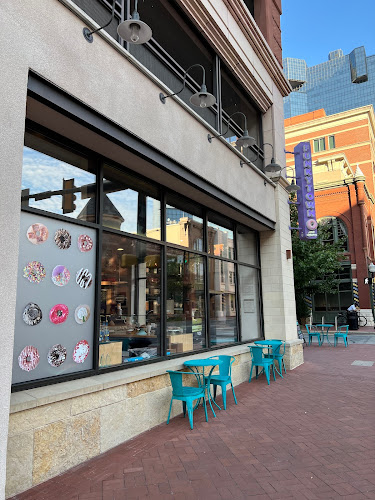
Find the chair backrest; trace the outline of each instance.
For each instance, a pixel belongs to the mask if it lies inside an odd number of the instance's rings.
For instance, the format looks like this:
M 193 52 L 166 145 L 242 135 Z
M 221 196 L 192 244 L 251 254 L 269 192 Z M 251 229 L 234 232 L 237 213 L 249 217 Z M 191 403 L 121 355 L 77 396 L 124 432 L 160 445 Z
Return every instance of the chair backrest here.
M 316 325 L 313 325 L 305 324 L 306 329 L 308 334 L 313 333 L 317 333 L 318 330 L 317 329 Z
M 252 359 L 255 364 L 263 364 L 263 359 L 264 361 L 263 354 L 263 347 L 259 346 L 249 346 L 250 351 L 252 356 Z
M 183 373 L 178 371 L 175 371 L 167 370 L 168 375 L 169 374 L 171 382 L 173 393 L 175 395 L 181 395 L 182 393 L 183 386 L 182 381 L 182 377 Z
M 222 376 L 231 376 L 231 366 L 235 360 L 234 356 L 224 355 L 216 355 L 218 356 L 213 356 L 208 359 L 216 359 L 222 361 L 219 365 L 219 374 Z
M 349 325 L 342 325 L 338 327 L 338 332 L 340 333 L 344 333 L 348 334 Z
M 268 341 L 272 342 L 272 354 L 275 355 L 282 355 L 282 357 L 285 353 L 285 342 L 282 341 L 278 339 L 271 339 Z M 281 350 L 281 348 L 283 345 L 283 350 Z

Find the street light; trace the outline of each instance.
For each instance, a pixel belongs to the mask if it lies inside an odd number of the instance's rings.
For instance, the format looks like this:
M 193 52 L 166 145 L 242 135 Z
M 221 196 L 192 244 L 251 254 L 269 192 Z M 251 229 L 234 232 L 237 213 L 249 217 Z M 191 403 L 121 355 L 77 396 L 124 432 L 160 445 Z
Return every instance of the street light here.
M 374 328 L 375 330 L 375 313 L 374 309 L 373 290 L 373 276 L 375 272 L 375 264 L 371 263 L 370 263 L 368 267 L 369 275 L 369 280 L 370 300 L 373 318 Z

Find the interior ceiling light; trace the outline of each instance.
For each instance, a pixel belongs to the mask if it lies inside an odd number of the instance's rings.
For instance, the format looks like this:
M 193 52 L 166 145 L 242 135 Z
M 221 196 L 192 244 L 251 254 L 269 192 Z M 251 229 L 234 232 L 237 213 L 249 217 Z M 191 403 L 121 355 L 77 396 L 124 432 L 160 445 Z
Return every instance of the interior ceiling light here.
M 203 66 L 199 64 L 194 64 L 187 69 L 184 74 L 183 82 L 183 86 L 178 92 L 167 95 L 160 93 L 159 98 L 164 105 L 166 98 L 176 95 L 182 92 L 185 87 L 186 81 L 186 77 L 189 71 L 194 67 L 199 67 L 202 69 L 203 75 L 201 87 L 199 92 L 197 92 L 190 97 L 190 102 L 195 106 L 203 108 L 210 107 L 216 103 L 216 98 L 212 94 L 207 92 L 207 88 L 205 82 L 205 70 Z
M 228 121 L 227 130 L 223 133 L 219 135 L 215 136 L 211 136 L 209 133 L 207 136 L 208 141 L 211 143 L 214 138 L 222 137 L 226 135 L 229 129 L 230 125 L 230 121 L 233 116 L 237 114 L 243 115 L 244 119 L 244 130 L 243 135 L 236 140 L 236 145 L 240 147 L 247 148 L 253 146 L 256 142 L 255 138 L 251 137 L 248 132 L 247 127 L 247 119 L 244 113 L 238 111 L 230 115 Z

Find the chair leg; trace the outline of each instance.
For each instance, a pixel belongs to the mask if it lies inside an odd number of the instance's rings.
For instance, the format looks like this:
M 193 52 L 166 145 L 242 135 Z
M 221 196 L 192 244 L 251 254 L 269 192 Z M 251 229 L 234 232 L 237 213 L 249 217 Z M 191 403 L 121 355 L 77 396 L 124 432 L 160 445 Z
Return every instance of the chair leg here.
M 279 371 L 281 378 L 283 378 L 282 371 L 282 369 L 283 359 L 281 358 L 278 359 Z
M 189 420 L 190 426 L 193 431 L 193 410 L 192 401 L 190 400 L 191 401 L 187 401 L 187 408 Z
M 234 399 L 236 405 L 238 404 L 237 401 L 233 385 L 231 382 L 231 386 Z
M 273 362 L 272 365 L 272 369 L 274 381 L 276 381 L 275 371 L 275 367 Z
M 207 407 L 206 404 L 206 399 L 204 396 L 203 401 L 203 403 L 205 415 L 205 419 L 207 423 L 208 421 Z
M 334 337 L 334 347 L 336 347 L 336 343 L 337 339 L 335 335 Z
M 284 367 L 284 371 L 286 375 L 286 368 L 285 363 L 283 357 L 282 360 L 282 364 Z
M 258 366 L 255 367 L 256 371 L 256 380 L 258 377 Z
M 270 370 L 269 366 L 265 367 L 264 366 L 264 370 L 266 375 L 268 385 L 270 385 Z
M 216 384 L 212 384 L 214 385 L 214 400 L 216 400 L 217 389 L 217 385 Z
M 344 338 L 345 347 L 348 347 L 348 343 L 346 335 Z
M 186 413 L 186 402 L 184 401 L 182 402 L 183 406 L 183 413 L 185 419 Z
M 171 398 L 171 400 L 169 412 L 167 420 L 167 424 L 169 424 L 170 417 L 172 406 L 173 398 Z
M 222 395 L 223 403 L 223 407 L 225 411 L 226 409 L 226 385 L 221 385 Z
M 253 362 L 251 365 L 250 371 L 249 382 L 248 380 L 249 384 L 251 381 L 253 366 Z

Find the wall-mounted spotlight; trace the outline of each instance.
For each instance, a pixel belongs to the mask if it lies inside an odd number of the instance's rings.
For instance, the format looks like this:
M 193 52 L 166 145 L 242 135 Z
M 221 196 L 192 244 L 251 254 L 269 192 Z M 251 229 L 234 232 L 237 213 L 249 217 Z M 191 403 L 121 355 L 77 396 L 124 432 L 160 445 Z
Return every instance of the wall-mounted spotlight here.
M 167 95 L 160 93 L 159 98 L 164 105 L 166 98 L 176 95 L 182 92 L 185 87 L 186 81 L 186 77 L 189 71 L 194 67 L 200 67 L 203 72 L 202 84 L 199 92 L 192 95 L 189 100 L 195 106 L 203 108 L 210 107 L 216 103 L 216 98 L 211 94 L 207 92 L 207 88 L 205 82 L 205 70 L 203 66 L 199 64 L 194 64 L 187 69 L 184 74 L 183 83 L 182 89 L 177 92 Z
M 272 154 L 271 163 L 265 166 L 264 169 L 265 172 L 278 172 L 282 170 L 282 167 L 278 164 L 276 162 L 274 156 L 274 148 L 272 144 L 270 143 L 264 143 L 263 146 L 268 145 L 270 145 L 272 148 Z
M 230 125 L 230 121 L 233 116 L 237 114 L 243 115 L 244 119 L 244 131 L 243 135 L 236 140 L 236 145 L 240 147 L 246 148 L 250 147 L 254 145 L 256 141 L 255 138 L 251 137 L 248 132 L 247 125 L 247 119 L 244 113 L 238 111 L 229 116 L 227 130 L 223 133 L 219 135 L 215 136 L 211 136 L 209 133 L 207 136 L 208 141 L 211 143 L 214 138 L 225 136 L 229 129 Z
M 137 10 L 138 0 L 135 0 L 135 8 L 130 19 L 123 22 L 117 27 L 117 31 L 120 37 L 129 43 L 138 44 L 146 43 L 152 37 L 152 30 L 147 24 L 141 21 Z M 83 28 L 83 33 L 84 37 L 89 43 L 93 43 L 93 34 L 107 27 L 114 19 L 116 0 L 113 0 L 111 16 L 110 20 L 104 25 L 92 31 L 86 27 Z
M 138 4 L 138 0 L 135 0 L 135 7 L 131 17 L 131 19 L 124 21 L 118 26 L 117 31 L 120 37 L 126 41 L 133 44 L 141 44 L 145 43 L 151 39 L 152 35 L 152 31 L 150 27 L 145 23 L 141 21 L 137 8 Z

